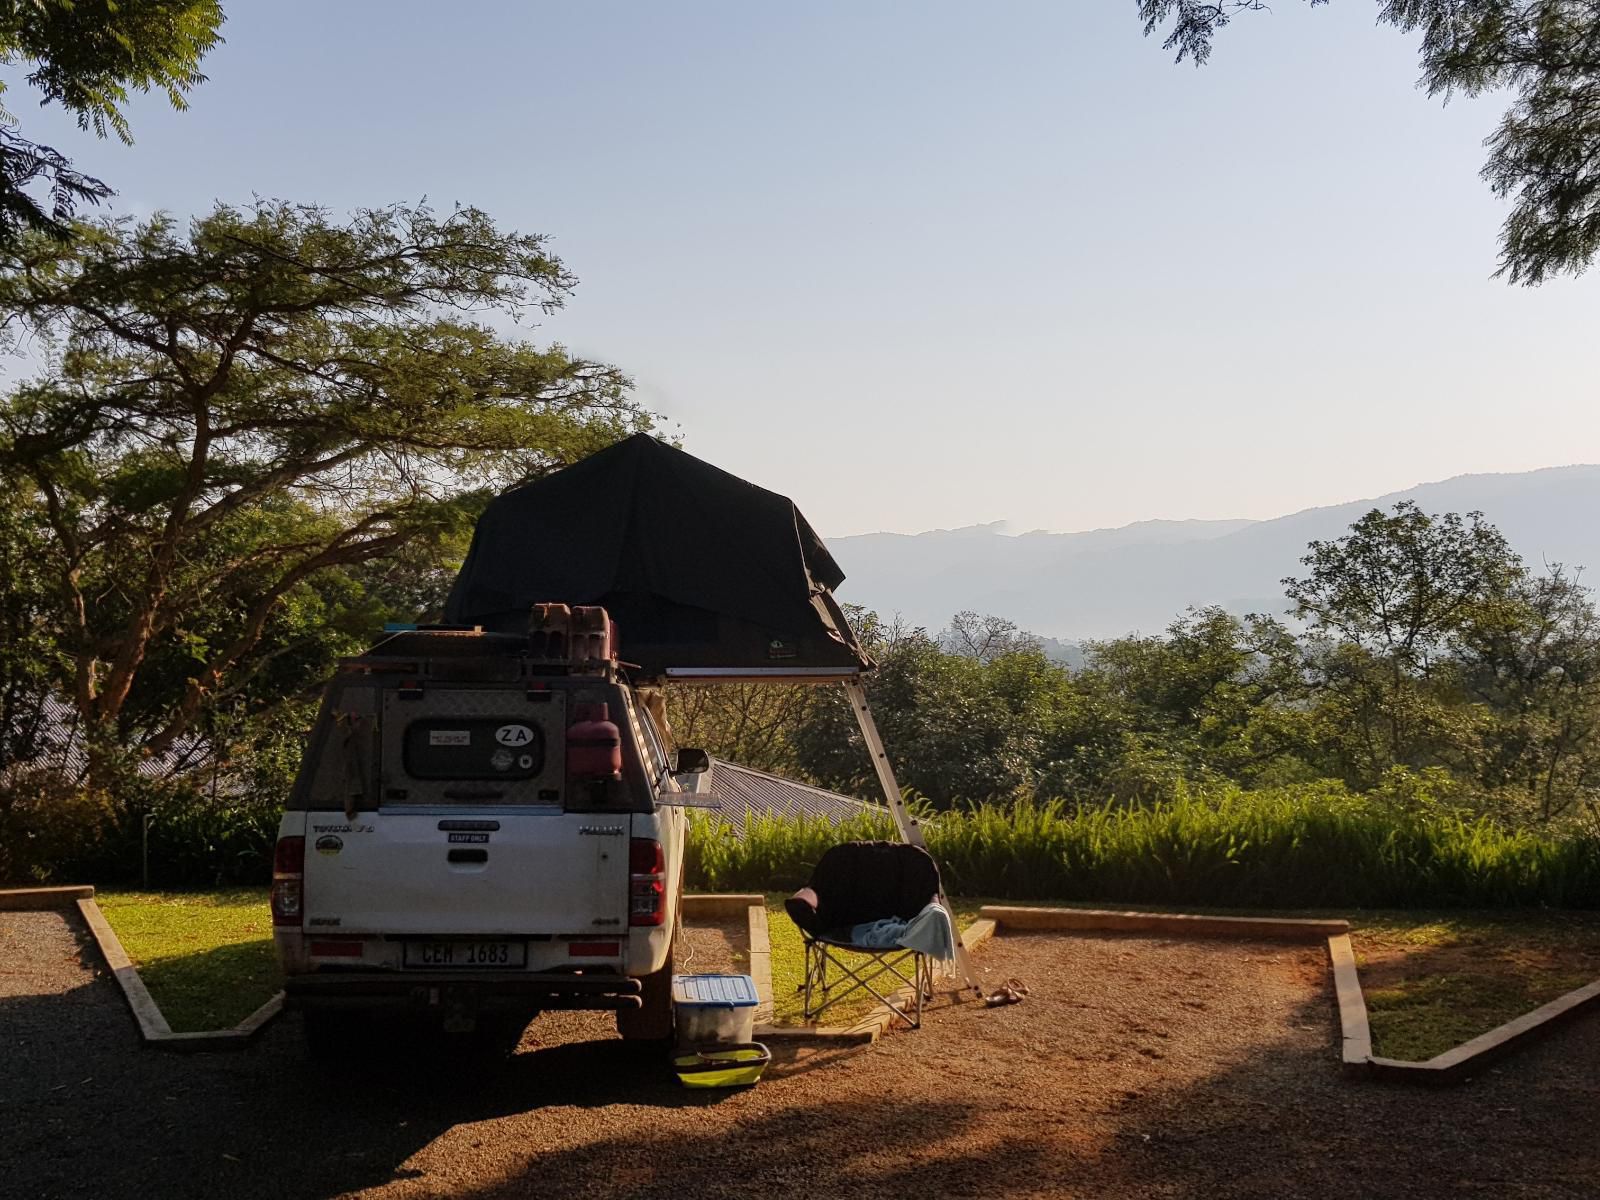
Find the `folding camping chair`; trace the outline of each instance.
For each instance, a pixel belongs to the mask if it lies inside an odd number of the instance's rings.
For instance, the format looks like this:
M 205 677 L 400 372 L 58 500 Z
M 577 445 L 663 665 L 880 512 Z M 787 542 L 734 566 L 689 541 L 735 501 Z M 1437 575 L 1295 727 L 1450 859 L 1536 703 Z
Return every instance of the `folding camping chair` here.
M 787 900 L 786 909 L 802 933 L 805 954 L 804 1013 L 808 1022 L 848 997 L 865 990 L 911 1028 L 920 1028 L 924 1000 L 932 998 L 933 964 L 926 954 L 903 947 L 860 946 L 850 940 L 854 927 L 887 918 L 909 921 L 941 894 L 938 868 L 928 852 L 917 845 L 883 842 L 852 842 L 831 847 L 815 865 L 808 887 Z M 890 995 L 902 984 L 910 987 L 914 998 L 909 1015 L 896 1006 Z M 870 961 L 854 967 L 839 956 L 841 952 L 867 956 Z M 890 996 L 874 984 L 885 977 Z

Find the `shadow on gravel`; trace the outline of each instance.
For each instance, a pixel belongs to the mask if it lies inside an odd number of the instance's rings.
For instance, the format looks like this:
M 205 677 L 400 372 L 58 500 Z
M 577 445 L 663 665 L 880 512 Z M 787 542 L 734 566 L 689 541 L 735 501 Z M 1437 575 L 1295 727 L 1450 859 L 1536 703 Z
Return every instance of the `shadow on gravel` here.
M 922 1197 L 1035 1195 L 1048 1172 L 1046 1142 L 1035 1137 L 999 1136 L 979 1130 L 982 1115 L 967 1105 L 907 1099 L 884 1103 L 805 1104 L 756 1115 L 685 1137 L 681 1131 L 653 1134 L 641 1131 L 536 1155 L 523 1171 L 485 1186 L 451 1191 L 452 1196 L 483 1200 L 580 1195 L 693 1197 L 697 1200 L 748 1200 L 753 1196 L 853 1197 L 858 1196 Z
M 1595 1077 L 1600 1070 L 1600 1019 L 1581 1020 L 1464 1085 L 1447 1088 L 1367 1080 L 1342 1074 L 1339 1061 L 1340 1031 L 1330 995 L 1316 995 L 1297 1009 L 1292 1022 L 1306 1035 L 1260 1045 L 1244 1060 L 1186 1087 L 1141 1096 L 1126 1104 L 1116 1133 L 1117 1153 L 1128 1194 L 1256 1198 L 1338 1195 L 1373 1197 L 1520 1196 L 1593 1200 L 1600 1157 L 1594 1136 Z
M 298 1017 L 286 1017 L 243 1053 L 179 1055 L 144 1049 L 114 987 L 105 979 L 49 994 L 0 997 L 0 1198 L 89 1197 L 326 1198 L 412 1176 L 401 1164 L 453 1127 L 536 1111 L 547 1106 L 713 1107 L 732 1093 L 687 1091 L 670 1075 L 661 1049 L 648 1053 L 617 1039 L 567 1042 L 495 1062 L 443 1053 L 432 1043 L 395 1044 L 383 1062 L 312 1063 L 303 1050 Z

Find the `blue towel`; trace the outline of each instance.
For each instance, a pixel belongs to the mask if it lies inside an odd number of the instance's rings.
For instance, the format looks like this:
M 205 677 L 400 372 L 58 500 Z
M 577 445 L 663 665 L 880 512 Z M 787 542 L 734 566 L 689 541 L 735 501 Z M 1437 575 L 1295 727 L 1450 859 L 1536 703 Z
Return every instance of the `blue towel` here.
M 908 922 L 894 918 L 887 918 L 856 925 L 850 930 L 849 939 L 852 945 L 870 948 L 888 949 L 900 945 L 900 938 L 908 928 Z
M 909 922 L 892 917 L 856 925 L 850 930 L 849 939 L 853 945 L 877 949 L 899 947 L 916 951 L 942 962 L 949 962 L 955 959 L 953 926 L 948 911 L 936 901 L 932 901 Z
M 899 940 L 900 946 L 917 951 L 941 962 L 947 963 L 953 961 L 955 957 L 953 925 L 948 911 L 936 901 L 928 904 L 908 925 Z

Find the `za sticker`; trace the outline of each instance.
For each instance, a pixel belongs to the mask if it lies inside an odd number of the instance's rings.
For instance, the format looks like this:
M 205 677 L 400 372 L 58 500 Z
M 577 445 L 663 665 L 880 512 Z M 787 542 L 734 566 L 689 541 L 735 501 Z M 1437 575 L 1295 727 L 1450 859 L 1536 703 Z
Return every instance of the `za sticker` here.
M 532 729 L 526 725 L 516 724 L 508 724 L 498 728 L 495 733 L 495 739 L 501 746 L 518 747 L 529 745 L 533 740 L 534 734 Z

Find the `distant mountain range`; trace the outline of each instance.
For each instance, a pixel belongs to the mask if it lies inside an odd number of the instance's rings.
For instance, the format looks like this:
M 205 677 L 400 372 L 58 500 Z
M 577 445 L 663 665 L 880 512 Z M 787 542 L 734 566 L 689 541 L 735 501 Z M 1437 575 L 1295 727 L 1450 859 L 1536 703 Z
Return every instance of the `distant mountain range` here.
M 839 598 L 940 631 L 963 608 L 1003 616 L 1037 635 L 1067 640 L 1159 632 L 1189 606 L 1221 605 L 1234 612 L 1282 613 L 1285 606 L 1280 579 L 1297 573 L 1308 542 L 1337 537 L 1366 511 L 1409 499 L 1429 513 L 1482 511 L 1533 568 L 1550 561 L 1595 568 L 1589 582 L 1600 580 L 1600 465 L 1579 465 L 1520 473 L 1465 475 L 1366 500 L 1303 511 L 1270 520 L 1157 520 L 1086 532 L 1005 534 L 1000 523 L 909 535 L 880 533 L 829 539 L 829 547 L 848 577 Z

